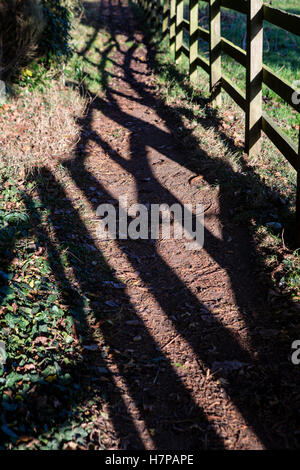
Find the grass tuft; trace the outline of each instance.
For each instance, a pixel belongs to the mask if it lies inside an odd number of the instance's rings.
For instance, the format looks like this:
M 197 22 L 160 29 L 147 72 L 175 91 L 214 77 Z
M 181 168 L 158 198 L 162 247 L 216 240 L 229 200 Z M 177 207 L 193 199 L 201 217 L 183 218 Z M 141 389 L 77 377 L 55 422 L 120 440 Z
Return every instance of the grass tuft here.
M 12 99 L 0 108 L 0 163 L 1 167 L 9 168 L 12 174 L 25 174 L 30 173 L 32 169 L 48 164 L 52 165 L 60 158 L 71 153 L 78 139 L 80 132 L 80 128 L 77 122 L 78 118 L 83 116 L 86 106 L 86 99 L 81 96 L 77 90 L 63 86 L 61 82 L 53 81 L 49 87 L 43 91 L 34 90 L 30 93 L 25 89 L 22 94 Z

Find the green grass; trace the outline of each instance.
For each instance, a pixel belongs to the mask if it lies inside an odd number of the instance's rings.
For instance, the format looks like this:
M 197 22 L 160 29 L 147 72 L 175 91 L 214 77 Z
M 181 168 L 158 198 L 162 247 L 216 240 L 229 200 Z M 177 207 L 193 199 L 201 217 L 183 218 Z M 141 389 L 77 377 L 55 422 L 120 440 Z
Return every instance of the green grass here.
M 285 1 L 279 0 L 266 1 L 263 3 L 269 4 L 273 7 L 281 9 L 291 13 L 299 14 L 300 8 L 300 4 L 299 0 L 283 0 Z
M 109 75 L 108 71 L 113 68 L 113 64 L 110 59 L 114 53 L 115 48 L 115 44 L 112 40 L 110 34 L 102 28 L 99 32 L 91 25 L 86 24 L 86 22 L 81 22 L 73 29 L 72 38 L 72 46 L 74 53 L 72 58 L 67 65 L 65 72 L 66 77 L 73 81 L 75 86 L 80 85 L 84 86 L 86 92 L 93 94 L 97 94 L 109 81 Z M 94 12 L 97 16 L 99 13 L 99 4 L 95 3 L 90 10 L 86 10 L 85 14 L 91 16 L 90 23 Z M 89 43 L 88 51 L 84 50 Z

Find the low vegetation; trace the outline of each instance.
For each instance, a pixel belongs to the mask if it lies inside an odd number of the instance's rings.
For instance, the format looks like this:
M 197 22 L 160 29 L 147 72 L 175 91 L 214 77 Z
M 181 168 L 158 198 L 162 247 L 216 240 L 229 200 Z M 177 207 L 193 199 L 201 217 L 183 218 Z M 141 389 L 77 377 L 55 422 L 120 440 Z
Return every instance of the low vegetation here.
M 88 400 L 88 393 L 80 388 L 78 375 L 82 358 L 82 352 L 77 340 L 76 323 L 79 313 L 70 310 L 66 300 L 66 291 L 69 284 L 56 277 L 61 265 L 63 270 L 68 270 L 68 257 L 63 246 L 53 236 L 49 205 L 59 198 L 40 173 L 41 167 L 54 168 L 57 175 L 62 169 L 59 162 L 62 157 L 71 155 L 78 140 L 80 130 L 79 119 L 84 116 L 88 98 L 80 92 L 77 71 L 72 58 L 76 45 L 69 35 L 74 34 L 78 19 L 73 12 L 83 13 L 77 1 L 44 0 L 42 8 L 38 8 L 33 2 L 27 7 L 44 18 L 41 29 L 31 30 L 39 33 L 29 35 L 25 54 L 17 61 L 6 60 L 7 67 L 2 69 L 7 93 L 0 106 L 0 185 L 1 189 L 0 206 L 0 254 L 1 260 L 0 283 L 0 341 L 4 342 L 6 350 L 6 365 L 0 368 L 0 394 L 1 400 L 0 449 L 16 448 L 47 449 L 72 448 L 74 438 L 77 448 L 84 445 L 84 440 L 91 432 L 91 419 L 84 400 Z M 38 196 L 36 188 L 43 184 L 46 206 Z M 84 309 L 89 310 L 89 300 L 83 295 Z M 16 2 L 16 7 L 23 8 L 22 2 Z M 30 22 L 34 22 L 30 13 Z M 73 17 L 73 28 L 70 22 Z
M 36 89 L 26 94 L 27 88 L 16 97 L 12 98 L 0 111 L 0 126 L 1 168 L 9 168 L 12 175 L 24 175 L 46 164 L 55 165 L 60 158 L 71 153 L 78 138 L 79 132 L 78 119 L 84 114 L 86 102 L 76 90 L 64 86 L 60 80 L 55 80 L 43 91 Z

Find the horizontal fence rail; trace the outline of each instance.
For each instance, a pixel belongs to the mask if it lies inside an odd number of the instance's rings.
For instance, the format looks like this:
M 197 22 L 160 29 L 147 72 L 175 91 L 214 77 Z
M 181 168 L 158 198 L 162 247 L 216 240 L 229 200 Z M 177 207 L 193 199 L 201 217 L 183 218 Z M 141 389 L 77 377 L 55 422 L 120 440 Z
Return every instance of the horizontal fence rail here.
M 209 10 L 209 30 L 199 26 L 199 0 L 189 0 L 189 20 L 184 19 L 183 12 L 184 0 L 136 0 L 146 10 L 149 19 L 155 19 L 155 26 L 161 28 L 164 36 L 169 35 L 171 52 L 178 63 L 183 55 L 189 59 L 189 74 L 191 82 L 196 83 L 197 79 L 197 68 L 201 67 L 209 75 L 212 105 L 221 106 L 221 89 L 225 90 L 235 102 L 245 113 L 245 150 L 250 155 L 259 154 L 261 149 L 261 135 L 263 131 L 293 167 L 297 172 L 296 223 L 296 244 L 300 247 L 300 133 L 297 147 L 284 132 L 262 111 L 262 84 L 266 85 L 289 105 L 300 113 L 300 96 L 294 86 L 282 78 L 263 63 L 263 28 L 266 21 L 300 37 L 300 16 L 283 11 L 264 4 L 262 0 L 200 0 L 207 3 Z M 247 21 L 247 40 L 246 51 L 221 36 L 221 6 L 245 14 Z M 222 52 L 226 54 L 246 68 L 246 93 L 242 92 L 230 79 L 222 74 L 221 58 Z M 209 61 L 198 53 L 198 43 L 199 39 L 206 41 L 209 46 Z M 185 45 L 183 41 L 184 30 L 189 36 L 189 47 Z

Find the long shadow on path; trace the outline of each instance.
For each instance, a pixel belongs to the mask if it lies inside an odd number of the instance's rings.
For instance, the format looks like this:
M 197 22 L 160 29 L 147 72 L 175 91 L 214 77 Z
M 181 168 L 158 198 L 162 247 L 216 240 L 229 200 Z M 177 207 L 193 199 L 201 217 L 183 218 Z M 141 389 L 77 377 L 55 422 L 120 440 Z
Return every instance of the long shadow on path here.
M 231 224 L 232 184 L 268 194 L 269 190 L 244 163 L 244 171 L 236 174 L 228 163 L 212 158 L 196 139 L 189 137 L 189 153 L 174 138 L 178 128 L 186 131 L 182 116 L 191 117 L 191 111 L 181 107 L 175 110 L 161 103 L 147 82 L 148 70 L 143 65 L 153 66 L 155 53 L 132 20 L 132 15 L 125 3 L 112 0 L 101 2 L 99 27 L 110 31 L 110 37 L 98 67 L 106 96 L 95 96 L 82 125 L 82 133 L 74 159 L 61 161 L 79 194 L 96 211 L 98 205 L 93 196 L 95 191 L 102 195 L 100 200 L 117 205 L 118 201 L 108 185 L 87 168 L 88 146 L 93 141 L 98 147 L 100 156 L 104 151 L 114 164 L 134 178 L 137 203 L 181 203 L 180 198 L 157 179 L 149 160 L 149 148 L 182 167 L 200 175 L 209 186 L 219 183 L 219 221 L 224 228 L 222 236 L 218 236 L 206 225 L 204 253 L 228 275 L 234 300 L 233 305 L 239 310 L 244 326 L 244 332 L 225 327 L 226 319 L 217 317 L 212 311 L 218 299 L 214 298 L 210 309 L 206 301 L 192 290 L 150 240 L 136 241 L 116 240 L 118 253 L 123 254 L 154 299 L 178 337 L 189 346 L 198 362 L 199 369 L 195 369 L 188 388 L 184 378 L 177 373 L 170 355 L 163 350 L 126 292 L 109 289 L 107 282 L 119 284 L 119 279 L 92 237 L 79 212 L 60 181 L 49 169 L 45 168 L 33 175 L 39 200 L 50 212 L 49 225 L 58 245 L 64 246 L 71 275 L 62 263 L 58 248 L 43 227 L 39 213 L 35 213 L 36 235 L 47 248 L 51 268 L 61 292 L 63 303 L 70 309 L 79 312 L 76 318 L 79 340 L 88 345 L 98 344 L 97 348 L 83 349 L 82 358 L 67 370 L 80 385 L 80 394 L 74 393 L 68 405 L 70 411 L 80 405 L 83 398 L 99 396 L 98 409 L 106 402 L 108 414 L 121 447 L 132 449 L 218 449 L 227 447 L 252 448 L 263 446 L 267 448 L 298 448 L 297 420 L 299 416 L 298 373 L 288 360 L 288 343 L 275 336 L 263 334 L 274 324 L 274 317 L 266 301 L 265 288 L 257 278 L 257 268 L 253 261 L 254 248 L 251 231 Z M 95 118 L 95 112 L 101 113 L 122 128 L 129 131 L 130 159 L 125 159 L 102 135 Z M 211 402 L 222 398 L 234 404 L 241 418 L 237 420 L 236 436 L 230 436 L 230 444 L 224 441 L 228 424 L 223 411 Z M 153 110 L 163 122 L 163 127 L 142 118 L 140 113 L 133 115 L 121 105 L 118 98 Z M 237 360 L 247 365 L 242 372 L 233 372 L 224 378 L 222 368 L 217 372 L 214 364 Z M 195 385 L 198 378 L 208 376 L 208 371 L 223 384 L 205 401 L 205 380 Z M 37 432 L 42 432 L 45 424 L 58 420 L 55 414 L 42 422 L 32 403 L 29 407 L 30 413 L 27 418 L 34 422 Z M 225 134 L 217 135 L 218 119 L 205 107 L 206 117 L 196 119 L 204 126 L 214 128 L 219 140 L 226 139 Z M 82 267 L 76 262 L 72 253 L 76 244 L 83 249 Z M 86 57 L 98 31 L 93 17 L 94 35 L 82 54 Z M 154 261 L 150 267 L 139 261 L 144 251 Z M 110 372 L 104 381 L 96 368 L 107 366 Z M 91 298 L 90 310 L 87 318 L 83 292 Z M 208 324 L 202 317 L 204 310 L 215 320 Z M 202 283 L 203 275 L 191 269 L 189 280 L 197 275 Z M 210 420 L 208 411 L 211 405 L 217 416 Z M 136 47 L 146 52 L 147 59 L 141 59 Z M 108 61 L 114 61 L 114 71 L 107 72 Z M 141 335 L 142 343 L 133 343 L 133 335 Z M 114 302 L 115 308 L 108 312 L 106 301 Z M 127 47 L 119 41 L 119 34 L 126 37 Z M 145 192 L 145 182 L 150 180 L 151 191 Z M 27 206 L 32 211 L 32 201 L 28 194 Z M 115 89 L 112 78 L 118 79 L 119 89 Z M 114 47 L 116 52 L 112 60 L 108 56 Z M 230 251 L 226 241 L 231 236 Z M 63 416 L 61 424 L 71 419 Z M 50 187 L 53 198 L 47 196 Z M 104 344 L 109 353 L 104 354 Z
M 219 322 L 210 332 L 206 325 L 197 318 L 198 328 L 194 334 L 187 331 L 185 322 L 180 318 L 174 319 L 173 310 L 180 311 L 188 301 L 195 316 L 204 306 L 160 256 L 150 242 L 148 248 L 156 258 L 156 271 L 154 276 L 149 277 L 135 257 L 127 256 L 135 270 L 139 270 L 141 279 L 148 286 L 163 310 L 181 335 L 191 346 L 205 366 L 213 370 L 213 362 L 238 359 L 250 365 L 246 374 L 227 378 L 228 383 L 223 387 L 244 417 L 246 421 L 266 447 L 297 446 L 296 419 L 298 412 L 298 399 L 295 394 L 297 370 L 288 361 L 289 350 L 276 338 L 265 338 L 263 332 L 275 322 L 266 301 L 265 288 L 257 279 L 257 269 L 253 261 L 253 240 L 249 230 L 231 226 L 229 209 L 232 205 L 232 194 L 228 189 L 228 179 L 238 181 L 239 186 L 270 194 L 270 190 L 261 183 L 253 171 L 244 164 L 245 173 L 235 173 L 228 164 L 213 159 L 201 148 L 202 157 L 197 166 L 197 170 L 209 184 L 214 184 L 217 176 L 220 187 L 219 201 L 221 222 L 233 242 L 229 251 L 225 242 L 205 229 L 205 250 L 228 274 L 235 297 L 236 304 L 241 312 L 250 338 L 250 346 L 244 344 Z M 183 166 L 195 171 L 195 161 L 190 163 L 187 153 L 174 150 L 173 129 L 185 127 L 179 113 L 185 110 L 179 109 L 175 116 L 174 111 L 162 105 L 142 80 L 137 81 L 133 65 L 141 59 L 136 58 L 137 40 L 133 33 L 130 15 L 126 8 L 111 2 L 108 15 L 103 17 L 105 24 L 109 24 L 109 30 L 116 47 L 118 58 L 122 57 L 123 74 L 121 78 L 133 91 L 134 101 L 154 109 L 169 130 L 170 134 L 139 117 L 134 117 L 125 109 L 121 109 L 116 98 L 121 95 L 131 99 L 124 91 L 115 90 L 111 87 L 106 69 L 107 58 L 103 52 L 100 68 L 104 79 L 106 98 L 96 98 L 84 124 L 84 129 L 88 131 L 89 138 L 83 137 L 79 145 L 80 152 L 74 160 L 64 164 L 83 193 L 88 180 L 111 200 L 113 196 L 86 170 L 84 149 L 89 140 L 93 140 L 121 167 L 135 177 L 138 201 L 143 203 L 144 181 L 150 178 L 152 182 L 151 190 L 155 196 L 155 200 L 147 199 L 150 203 L 159 201 L 169 204 L 181 202 L 157 181 L 147 160 L 147 148 L 152 148 Z M 130 143 L 132 159 L 126 160 L 92 129 L 94 110 L 100 111 L 125 129 L 130 129 L 133 120 L 138 131 L 131 132 Z M 118 32 L 127 36 L 127 41 L 136 40 L 125 52 L 114 35 L 115 24 Z M 164 294 L 162 287 L 170 283 L 177 294 L 172 293 L 172 298 Z M 217 344 L 217 352 L 212 359 L 206 344 Z M 123 240 L 118 247 L 126 254 L 130 252 Z M 153 63 L 153 50 L 148 44 L 148 59 Z M 190 138 L 189 144 L 192 148 L 199 147 L 198 142 Z M 204 124 L 218 127 L 209 116 Z M 291 402 L 291 392 L 296 400 Z M 136 392 L 131 388 L 133 398 Z

